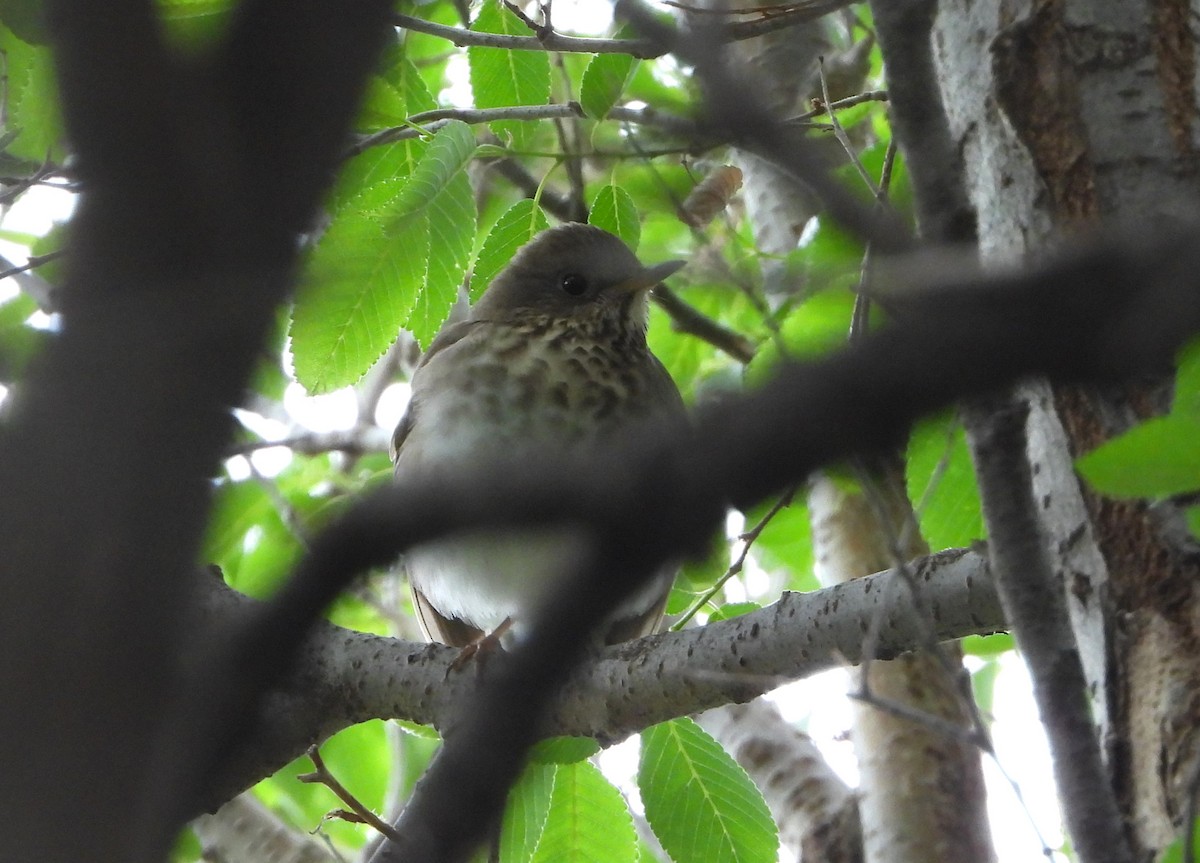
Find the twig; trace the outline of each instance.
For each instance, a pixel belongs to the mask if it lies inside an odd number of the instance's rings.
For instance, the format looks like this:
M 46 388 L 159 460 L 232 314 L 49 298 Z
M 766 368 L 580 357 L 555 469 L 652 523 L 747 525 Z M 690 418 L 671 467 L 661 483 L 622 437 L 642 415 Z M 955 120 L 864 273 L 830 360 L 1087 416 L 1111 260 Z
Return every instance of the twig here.
M 577 102 L 572 101 L 563 104 L 514 106 L 488 109 L 456 108 L 442 108 L 416 114 L 408 118 L 406 124 L 381 130 L 361 138 L 345 150 L 344 158 L 355 156 L 371 147 L 420 137 L 436 132 L 453 119 L 473 126 L 503 120 L 535 120 L 580 118 L 585 115 Z M 716 139 L 693 121 L 649 108 L 634 109 L 617 106 L 610 110 L 607 119 L 653 126 L 671 134 L 699 141 L 711 140 L 716 144 Z
M 873 239 L 885 252 L 899 252 L 911 247 L 911 238 L 892 213 L 884 215 L 865 207 L 829 175 L 812 144 L 797 134 L 797 130 L 779 122 L 744 83 L 734 78 L 720 61 L 719 44 L 712 29 L 684 33 L 662 22 L 637 0 L 617 0 L 617 12 L 644 33 L 672 50 L 682 61 L 695 64 L 697 77 L 702 79 L 709 95 L 706 103 L 710 122 L 725 135 L 736 136 L 734 144 L 771 162 L 785 174 L 806 185 L 821 201 L 832 219 L 860 236 Z
M 0 197 L 0 207 L 8 205 L 32 186 L 46 184 L 46 179 L 54 175 L 58 170 L 58 166 L 54 165 L 48 158 L 29 177 L 11 178 L 3 178 L 2 182 L 4 186 L 8 187 Z
M 314 772 L 296 776 L 299 782 L 323 784 L 333 792 L 337 798 L 347 805 L 354 814 L 366 824 L 394 841 L 398 840 L 394 827 L 382 820 L 344 787 L 328 769 L 321 756 L 317 744 L 308 749 L 307 754 L 314 764 Z
M 276 447 L 285 447 L 296 453 L 307 455 L 316 455 L 332 452 L 341 452 L 356 456 L 368 453 L 386 452 L 386 445 L 375 445 L 367 439 L 363 428 L 356 428 L 348 430 L 321 433 L 315 432 L 298 434 L 277 440 L 255 440 L 236 443 L 227 450 L 226 456 L 241 455 L 248 455 L 261 450 Z
M 530 173 L 520 161 L 512 158 L 499 158 L 489 164 L 490 168 L 502 176 L 529 198 L 533 198 L 539 187 L 539 180 Z M 573 206 L 567 196 L 543 186 L 539 201 L 541 208 L 564 221 L 570 220 Z
M 0 271 L 0 280 L 21 274 L 43 265 L 59 258 L 65 253 L 65 250 L 56 250 L 40 255 L 36 255 L 30 256 L 26 264 L 11 267 L 3 271 Z
M 768 525 L 778 513 L 790 505 L 799 486 L 794 484 L 784 492 L 756 524 L 738 537 L 743 543 L 738 556 L 729 566 L 723 575 L 715 582 L 713 586 L 695 601 L 672 627 L 675 631 L 680 629 L 721 590 L 727 581 L 742 571 L 751 548 Z
M 833 134 L 843 148 L 852 164 L 877 201 L 881 201 L 881 191 L 869 174 L 854 149 L 843 127 L 834 112 L 830 111 L 829 116 Z M 826 106 L 831 104 L 826 77 L 824 73 L 824 57 L 818 57 L 818 76 L 822 92 L 822 101 Z
M 688 14 L 737 16 L 742 15 L 759 15 L 768 18 L 794 12 L 804 7 L 804 3 L 790 3 L 729 9 L 711 8 L 684 3 L 677 0 L 662 0 L 662 4 L 690 13 Z
M 40 276 L 30 271 L 28 265 L 23 269 L 14 264 L 4 256 L 0 254 L 0 265 L 6 268 L 7 277 L 14 278 L 20 290 L 35 300 L 40 310 L 48 314 L 59 311 L 60 301 L 60 289 Z
M 614 39 L 571 36 L 550 30 L 543 35 L 523 36 L 487 33 L 443 25 L 408 15 L 396 14 L 393 18 L 394 26 L 443 38 L 460 47 L 476 46 L 516 50 L 557 51 L 566 53 L 627 54 L 640 59 L 654 59 L 668 53 L 669 49 L 657 41 L 649 39 Z M 816 19 L 849 5 L 853 0 L 813 0 L 796 6 L 791 11 L 753 21 L 728 24 L 719 28 L 724 38 L 730 41 L 740 41 Z M 535 32 L 541 26 L 534 24 Z
M 533 32 L 536 37 L 544 43 L 546 39 L 554 34 L 553 29 L 549 22 L 545 20 L 540 24 L 534 21 L 518 6 L 509 0 L 503 0 L 503 5 Z
M 851 107 L 874 101 L 887 102 L 889 97 L 887 90 L 870 90 L 829 103 L 823 100 L 818 103 L 814 98 L 814 108 L 807 112 L 788 118 L 784 122 L 792 123 L 805 121 L 819 116 L 823 116 L 833 111 Z
M 649 40 L 641 39 L 613 39 L 578 37 L 549 31 L 544 37 L 510 35 L 481 32 L 439 24 L 411 16 L 398 14 L 392 19 L 396 26 L 446 39 L 459 47 L 488 47 L 512 50 L 528 50 L 602 54 L 607 53 L 629 54 L 640 59 L 653 59 L 666 53 Z
M 739 333 L 708 317 L 680 298 L 664 285 L 658 285 L 651 292 L 651 297 L 670 316 L 674 328 L 678 331 L 693 335 L 707 342 L 743 364 L 749 363 L 755 354 L 755 347 L 749 339 Z
M 864 686 L 860 691 L 848 693 L 849 698 L 874 707 L 898 717 L 929 728 L 936 732 L 989 753 L 992 753 L 991 742 L 978 728 L 967 729 L 938 715 L 922 710 L 916 709 L 902 702 L 876 696 Z

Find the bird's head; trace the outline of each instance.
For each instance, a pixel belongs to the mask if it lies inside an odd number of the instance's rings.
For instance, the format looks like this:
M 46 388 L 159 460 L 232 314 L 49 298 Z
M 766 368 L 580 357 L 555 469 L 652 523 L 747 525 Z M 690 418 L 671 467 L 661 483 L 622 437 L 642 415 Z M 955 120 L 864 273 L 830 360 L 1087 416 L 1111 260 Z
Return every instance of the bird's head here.
M 506 268 L 494 278 L 473 310 L 473 318 L 494 321 L 517 320 L 534 316 L 566 321 L 577 320 L 644 328 L 646 319 L 646 292 L 684 265 L 685 261 L 673 261 L 646 267 L 618 237 L 599 228 L 581 223 L 568 223 L 542 232 L 521 249 Z

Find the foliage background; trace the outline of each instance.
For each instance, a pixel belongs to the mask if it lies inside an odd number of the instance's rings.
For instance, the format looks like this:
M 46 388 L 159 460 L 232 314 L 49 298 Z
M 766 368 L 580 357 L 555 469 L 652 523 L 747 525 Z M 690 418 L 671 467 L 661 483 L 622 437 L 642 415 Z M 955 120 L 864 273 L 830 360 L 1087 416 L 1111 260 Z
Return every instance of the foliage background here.
M 713 220 L 689 226 L 684 202 L 699 182 L 730 159 L 727 146 L 705 138 L 695 110 L 701 99 L 687 70 L 671 59 L 639 60 L 625 54 L 558 53 L 454 46 L 442 38 L 408 29 L 390 50 L 370 87 L 356 127 L 361 137 L 346 160 L 321 224 L 312 226 L 304 284 L 238 413 L 239 441 L 213 485 L 216 506 L 202 561 L 218 564 L 231 586 L 254 596 L 267 596 L 293 566 L 306 541 L 349 497 L 391 476 L 385 441 L 401 412 L 415 360 L 458 303 L 477 296 L 518 247 L 536 231 L 567 216 L 583 217 L 620 235 L 647 261 L 686 257 L 692 264 L 669 284 L 680 300 L 754 344 L 755 359 L 744 364 L 705 339 L 680 331 L 662 306 L 651 309 L 650 344 L 693 405 L 763 379 L 780 356 L 807 356 L 844 343 L 866 249 L 818 216 L 787 260 L 774 260 L 757 250 L 744 207 L 735 194 Z M 585 759 L 550 755 L 536 763 L 515 791 L 504 859 L 549 860 L 586 846 L 601 860 L 645 858 L 623 799 Z M 814 589 L 807 515 L 799 496 L 783 509 L 748 511 L 705 561 L 684 569 L 669 606 L 674 615 L 698 606 L 697 620 L 743 612 L 787 590 Z M 2 173 L 20 178 L 1 203 L 15 215 L 49 187 L 75 192 L 54 103 L 53 78 L 43 32 L 18 4 L 5 14 L 0 39 L 8 67 Z M 699 821 L 722 821 L 730 806 L 762 806 L 738 769 L 694 726 L 680 721 L 646 734 L 639 778 L 647 816 L 675 859 L 705 859 L 683 846 Z M 1082 469 L 1106 493 L 1150 497 L 1189 492 L 1200 486 L 1200 362 L 1194 352 L 1184 359 L 1173 412 L 1083 460 Z M 948 413 L 916 428 L 906 452 L 906 477 L 924 535 L 934 549 L 966 546 L 984 537 L 977 492 L 958 421 Z M 0 287 L 0 388 L 18 385 L 25 367 L 56 326 L 53 293 L 62 228 L 31 234 L 13 217 L 0 230 L 11 256 L 31 255 L 21 292 Z M 406 796 L 437 744 L 429 735 L 372 722 L 343 731 L 321 747 L 328 766 L 367 806 L 382 812 Z M 257 795 L 296 827 L 319 830 L 347 853 L 366 842 L 367 829 L 323 816 L 336 804 L 325 788 L 296 781 L 310 767 L 305 760 L 258 784 Z M 329 618 L 349 628 L 417 638 L 407 597 L 392 574 L 381 573 L 333 606 Z M 878 181 L 890 138 L 884 101 L 867 100 L 837 112 L 852 144 L 839 173 L 849 189 L 868 197 L 860 172 Z M 865 44 L 867 62 L 833 99 L 883 87 L 868 9 L 854 6 L 832 23 L 830 65 Z M 229 10 L 221 0 L 160 0 L 163 20 L 179 45 L 199 51 L 218 37 Z M 987 710 L 999 655 L 1011 646 L 1006 636 L 970 640 L 977 695 Z M 775 859 L 770 824 L 739 818 L 748 835 L 727 837 L 734 860 Z M 671 810 L 680 757 L 688 761 L 710 801 L 704 816 Z M 470 26 L 476 31 L 529 36 L 529 26 L 496 0 L 485 0 Z M 400 10 L 442 25 L 461 26 L 453 3 L 434 2 Z M 770 513 L 739 572 L 726 573 L 741 547 L 737 524 L 755 525 Z M 479 121 L 475 110 L 519 107 L 555 118 Z M 909 216 L 907 177 L 900 163 L 890 177 L 890 205 Z M 763 286 L 767 265 L 784 268 L 783 288 Z M 814 136 L 832 137 L 824 117 L 809 121 Z M 567 816 L 583 810 L 593 813 L 593 824 Z M 183 843 L 180 857 L 195 856 L 195 845 Z

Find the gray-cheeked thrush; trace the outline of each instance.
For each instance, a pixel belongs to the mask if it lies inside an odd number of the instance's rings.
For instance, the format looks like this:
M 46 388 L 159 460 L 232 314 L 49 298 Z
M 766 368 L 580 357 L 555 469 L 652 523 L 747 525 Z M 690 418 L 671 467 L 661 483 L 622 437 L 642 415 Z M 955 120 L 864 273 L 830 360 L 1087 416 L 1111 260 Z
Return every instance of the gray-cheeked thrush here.
M 684 410 L 678 389 L 646 343 L 647 291 L 684 264 L 678 260 L 646 268 L 618 237 L 592 226 L 572 222 L 539 233 L 492 281 L 465 320 L 443 327 L 413 374 L 411 402 L 392 439 L 396 480 L 403 482 L 502 455 L 534 458 L 550 449 L 580 450 L 643 421 L 684 422 Z M 483 534 L 429 543 L 408 553 L 405 563 L 421 627 L 428 638 L 463 648 L 511 624 L 517 638 L 547 586 L 562 573 L 576 539 L 562 529 L 537 533 Z M 660 622 L 673 575 L 668 570 L 619 606 L 600 633 L 607 644 L 651 633 Z

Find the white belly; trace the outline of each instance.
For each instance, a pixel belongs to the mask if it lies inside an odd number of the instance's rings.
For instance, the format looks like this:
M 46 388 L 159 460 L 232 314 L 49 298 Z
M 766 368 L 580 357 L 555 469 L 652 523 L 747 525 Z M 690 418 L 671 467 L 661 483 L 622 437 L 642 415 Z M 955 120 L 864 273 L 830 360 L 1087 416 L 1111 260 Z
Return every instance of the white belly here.
M 412 582 L 442 615 L 459 619 L 485 632 L 492 632 L 507 619 L 512 620 L 514 636 L 519 639 L 527 629 L 531 615 L 550 587 L 572 571 L 581 558 L 585 545 L 580 535 L 564 530 L 552 531 L 474 534 L 455 540 L 440 541 L 415 548 L 406 556 L 405 565 Z M 611 619 L 631 617 L 650 610 L 674 574 L 669 569 L 619 605 Z

